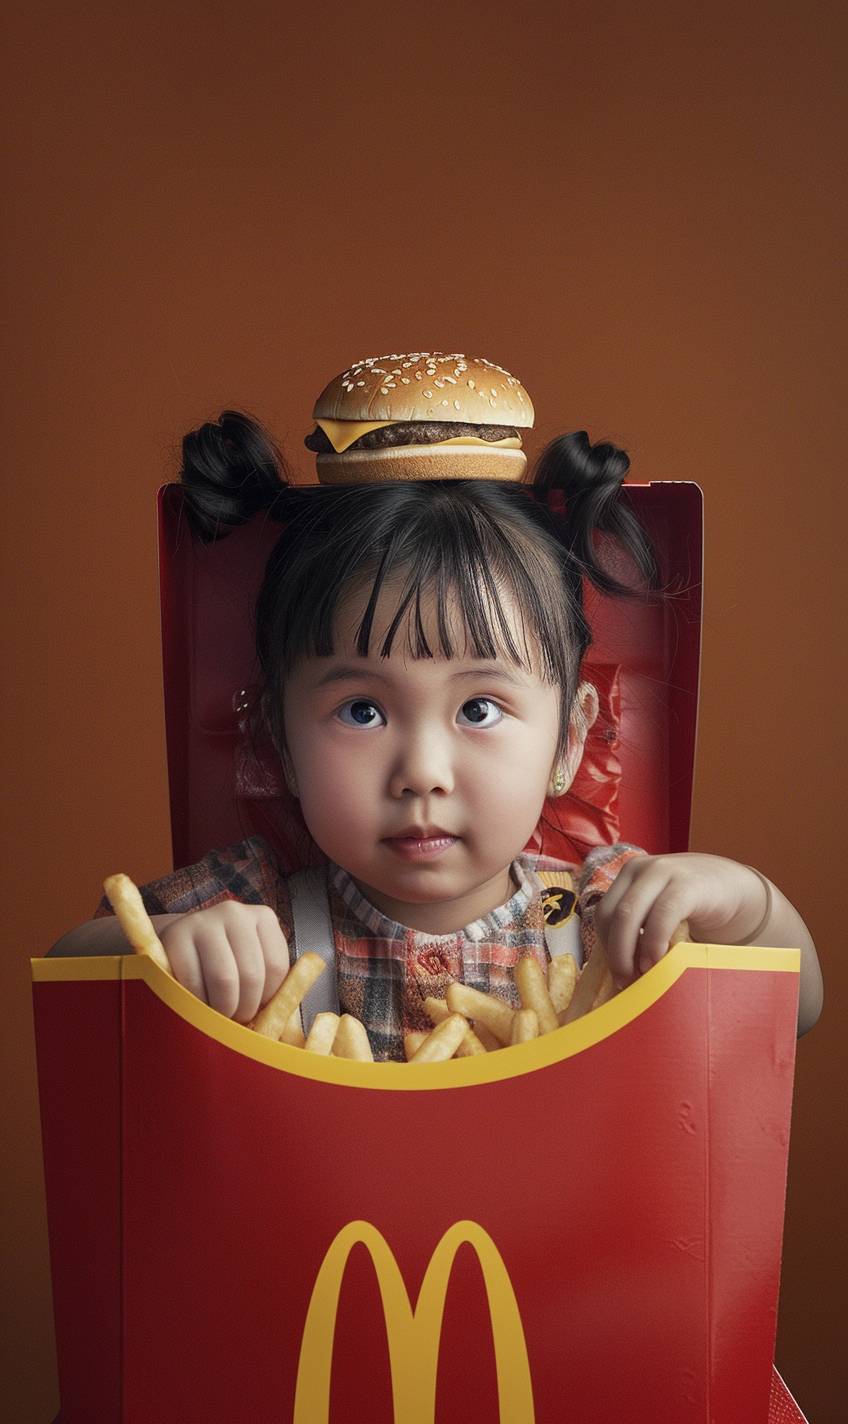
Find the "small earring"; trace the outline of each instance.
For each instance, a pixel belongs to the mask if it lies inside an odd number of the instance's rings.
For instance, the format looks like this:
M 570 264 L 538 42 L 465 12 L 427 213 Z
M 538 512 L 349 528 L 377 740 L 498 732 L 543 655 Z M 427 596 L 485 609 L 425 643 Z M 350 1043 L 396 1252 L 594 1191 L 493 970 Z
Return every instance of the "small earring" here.
M 565 788 L 566 780 L 562 768 L 558 768 L 553 783 L 553 791 L 555 795 L 560 795 Z

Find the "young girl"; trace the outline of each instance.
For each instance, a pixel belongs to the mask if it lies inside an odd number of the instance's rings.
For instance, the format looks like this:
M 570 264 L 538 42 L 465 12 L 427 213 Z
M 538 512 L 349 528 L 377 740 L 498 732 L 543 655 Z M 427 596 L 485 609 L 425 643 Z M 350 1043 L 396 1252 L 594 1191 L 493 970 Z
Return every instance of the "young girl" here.
M 618 987 L 624 987 L 665 955 L 672 932 L 685 919 L 696 942 L 801 947 L 798 1035 L 813 1026 L 822 1010 L 822 980 L 813 940 L 796 910 L 760 872 L 717 855 L 648 854 L 626 843 L 597 849 L 578 867 L 527 852 L 547 797 L 564 795 L 571 784 L 598 708 L 597 693 L 579 674 L 591 637 L 582 606 L 582 575 L 608 595 L 635 596 L 598 559 L 595 530 L 617 539 L 652 589 L 659 583 L 651 546 L 618 495 L 629 457 L 611 445 L 590 446 L 584 431 L 552 440 L 537 461 L 532 484 L 467 478 L 301 487 L 288 484 L 277 448 L 257 423 L 233 411 L 186 437 L 182 475 L 192 524 L 207 539 L 264 508 L 287 526 L 269 559 L 255 618 L 262 681 L 258 715 L 270 737 L 309 834 L 325 858 L 340 1007 L 365 1023 L 375 1060 L 403 1059 L 403 1033 L 432 1026 L 422 1003 L 455 979 L 519 1004 L 512 971 L 527 951 L 548 962 L 538 870 L 573 870 L 584 960 L 599 938 Z M 256 835 L 140 888 L 178 982 L 221 1012 L 247 1024 L 276 990 L 288 969 L 293 927 L 288 882 L 270 845 Z M 105 899 L 92 921 L 62 937 L 50 954 L 116 953 L 128 948 Z M 566 519 L 549 512 L 544 497 L 552 486 L 566 492 Z

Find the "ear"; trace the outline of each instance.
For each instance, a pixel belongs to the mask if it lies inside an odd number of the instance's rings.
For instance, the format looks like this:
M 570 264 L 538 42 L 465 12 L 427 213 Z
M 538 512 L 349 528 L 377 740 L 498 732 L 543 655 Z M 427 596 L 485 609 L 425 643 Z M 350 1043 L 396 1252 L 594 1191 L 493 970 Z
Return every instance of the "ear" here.
M 599 710 L 598 692 L 591 683 L 584 681 L 578 687 L 570 715 L 566 754 L 560 766 L 565 778 L 565 785 L 559 794 L 564 794 L 570 788 L 582 759 L 587 735 L 597 718 Z

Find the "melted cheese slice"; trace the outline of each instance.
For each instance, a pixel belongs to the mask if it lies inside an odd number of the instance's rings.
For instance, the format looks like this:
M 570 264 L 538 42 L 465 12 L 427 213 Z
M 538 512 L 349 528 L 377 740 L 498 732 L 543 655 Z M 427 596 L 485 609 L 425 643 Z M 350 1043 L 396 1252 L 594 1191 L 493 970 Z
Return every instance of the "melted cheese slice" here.
M 489 447 L 522 448 L 520 438 L 514 437 L 505 437 L 495 441 L 482 439 L 481 437 L 461 436 L 449 440 L 436 442 L 438 447 L 445 445 L 480 445 Z
M 316 420 L 316 424 L 325 432 L 336 453 L 341 453 L 348 449 L 355 441 L 368 432 L 399 422 L 387 421 L 367 422 L 341 421 L 322 418 Z M 521 440 L 517 437 L 505 437 L 496 441 L 489 441 L 473 436 L 461 436 L 450 440 L 436 442 L 439 446 L 446 445 L 482 445 L 521 449 Z
M 323 418 L 316 420 L 316 424 L 324 431 L 337 454 L 343 452 L 355 441 L 363 435 L 371 431 L 396 422 L 388 421 L 369 422 L 341 421 Z

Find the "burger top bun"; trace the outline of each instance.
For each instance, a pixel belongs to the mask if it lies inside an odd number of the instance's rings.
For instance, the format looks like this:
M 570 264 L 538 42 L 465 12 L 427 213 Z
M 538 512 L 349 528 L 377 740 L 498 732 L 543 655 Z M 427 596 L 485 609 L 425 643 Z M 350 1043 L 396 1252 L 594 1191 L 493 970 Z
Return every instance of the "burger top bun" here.
M 355 363 L 325 386 L 312 411 L 318 428 L 305 444 L 317 452 L 317 475 L 320 483 L 343 483 L 406 479 L 473 478 L 523 480 L 527 464 L 518 430 L 533 426 L 535 415 L 531 399 L 519 380 L 500 366 L 484 358 L 455 353 L 431 352 L 368 357 Z
M 503 368 L 484 358 L 434 352 L 364 358 L 327 384 L 315 404 L 312 417 L 361 421 L 456 421 L 526 427 L 533 427 L 535 416 L 533 405 L 521 382 Z

